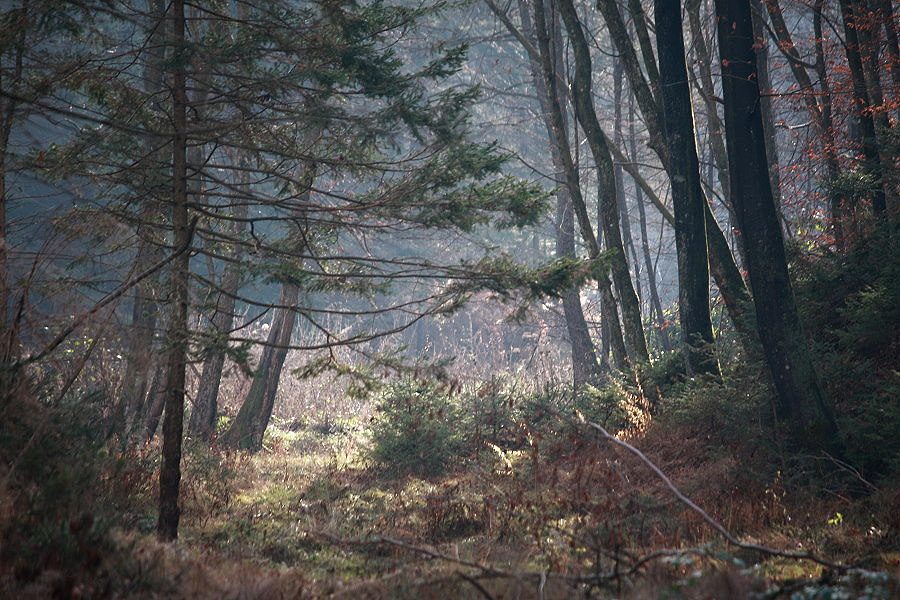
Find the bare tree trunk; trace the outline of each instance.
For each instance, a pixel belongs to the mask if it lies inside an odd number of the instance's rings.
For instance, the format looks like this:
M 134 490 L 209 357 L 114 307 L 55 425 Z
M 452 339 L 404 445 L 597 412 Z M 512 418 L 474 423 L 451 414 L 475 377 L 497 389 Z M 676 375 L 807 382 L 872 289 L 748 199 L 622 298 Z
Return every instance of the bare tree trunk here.
M 750 295 L 727 241 L 709 206 L 705 204 L 705 220 L 709 257 L 709 268 L 721 293 L 731 319 L 739 333 L 742 344 L 748 356 L 760 355 L 752 308 L 753 304 Z M 664 168 L 670 172 L 670 158 L 660 123 L 662 111 L 641 70 L 636 54 L 615 3 L 611 0 L 598 0 L 597 5 L 603 16 L 613 41 L 623 60 L 627 76 L 650 137 L 650 146 L 657 154 Z M 697 193 L 702 195 L 702 187 Z
M 144 421 L 152 352 L 147 351 L 154 346 L 154 338 L 157 331 L 157 319 L 160 308 L 156 289 L 161 280 L 155 276 L 139 283 L 135 288 L 131 325 L 125 352 L 126 365 L 120 389 L 109 425 L 108 435 L 119 435 L 125 445 L 134 440 L 139 426 Z M 164 57 L 165 49 L 165 6 L 163 0 L 152 0 L 148 17 L 151 33 L 147 46 L 146 66 L 143 70 L 144 92 L 149 95 L 157 94 L 164 88 L 163 73 L 159 66 Z M 161 209 L 156 200 L 148 197 L 141 206 L 136 232 L 139 239 L 135 262 L 135 272 L 142 272 L 162 258 L 161 240 L 152 239 L 163 217 Z M 162 152 L 154 149 L 162 145 L 157 138 L 144 143 L 145 150 L 162 162 Z
M 681 21 L 681 4 L 670 0 L 656 0 L 657 46 L 660 70 L 664 128 L 670 160 L 670 177 L 675 219 L 675 234 L 678 264 L 679 288 L 679 309 L 686 366 L 689 374 L 718 373 L 718 367 L 713 347 L 713 335 L 709 303 L 709 270 L 705 218 L 706 199 L 701 193 L 699 165 L 697 154 Z
M 625 247 L 630 255 L 632 268 L 634 272 L 633 279 L 637 296 L 640 304 L 643 299 L 640 278 L 640 264 L 633 238 L 625 191 L 624 172 L 621 164 L 615 163 L 616 196 L 619 213 L 619 220 Z M 620 60 L 616 60 L 614 67 L 614 135 L 615 143 L 621 147 L 625 147 L 622 121 L 623 117 L 622 105 L 623 101 L 623 72 L 624 68 Z
M 257 453 L 262 447 L 263 437 L 271 416 L 283 366 L 287 353 L 296 319 L 295 308 L 298 300 L 298 286 L 286 283 L 282 285 L 278 303 L 282 308 L 276 309 L 263 352 L 249 391 L 229 429 L 222 435 L 222 441 L 226 446 L 236 449 L 245 449 Z
M 12 313 L 12 292 L 8 261 L 8 237 L 7 208 L 9 201 L 7 185 L 8 151 L 10 138 L 19 102 L 12 96 L 19 96 L 23 73 L 23 64 L 27 26 L 24 22 L 19 24 L 13 51 L 11 77 L 4 77 L 6 69 L 0 69 L 0 90 L 11 95 L 0 94 L 0 369 L 11 363 L 17 352 L 18 342 L 18 324 Z M 20 8 L 22 20 L 28 19 L 24 3 Z
M 755 54 L 753 50 L 753 30 L 749 4 L 741 0 L 716 0 L 719 45 L 722 61 L 727 145 L 738 224 L 746 238 L 747 267 L 756 302 L 758 328 L 766 358 L 778 395 L 778 414 L 789 421 L 795 440 L 806 447 L 840 453 L 841 447 L 837 427 L 814 368 L 797 310 L 788 273 L 783 241 L 768 177 Z
M 555 180 L 561 184 L 557 191 L 556 236 L 556 253 L 558 257 L 575 256 L 574 216 L 570 190 L 565 184 L 566 176 L 560 149 L 553 132 L 549 93 L 541 72 L 540 66 L 531 56 L 529 62 L 533 84 L 537 92 L 542 118 L 547 129 Z M 585 319 L 579 289 L 570 289 L 563 296 L 563 310 L 572 353 L 573 381 L 576 388 L 588 383 L 596 385 L 602 377 L 603 372 Z M 562 72 L 562 45 L 558 22 L 551 29 L 551 50 L 556 73 Z M 533 25 L 525 2 L 519 2 L 525 34 L 534 37 Z M 556 98 L 560 106 L 565 106 L 565 96 Z M 562 115 L 563 130 L 567 129 L 564 109 Z
M 173 261 L 171 279 L 172 317 L 167 338 L 168 363 L 165 390 L 165 413 L 163 425 L 163 462 L 160 473 L 159 517 L 157 531 L 160 540 L 171 541 L 177 538 L 180 517 L 179 496 L 181 474 L 180 465 L 182 445 L 186 360 L 188 340 L 188 277 L 190 253 L 184 251 Z M 182 59 L 175 57 L 172 87 L 174 137 L 173 142 L 173 194 L 172 221 L 174 232 L 174 246 L 180 249 L 190 244 L 190 234 L 188 221 L 186 112 L 187 102 L 185 68 Z M 172 0 L 172 40 L 178 53 L 185 43 L 185 25 L 184 0 Z
M 572 159 L 564 116 L 559 99 L 557 75 L 554 66 L 550 44 L 550 37 L 546 22 L 545 10 L 542 2 L 538 1 L 534 5 L 535 20 L 534 27 L 539 49 L 540 72 L 546 92 L 542 96 L 547 99 L 552 145 L 558 149 L 566 183 L 581 235 L 587 247 L 590 258 L 597 259 L 600 255 L 600 247 L 590 222 L 574 163 Z M 603 306 L 603 319 L 608 324 L 613 345 L 622 338 L 616 307 L 614 302 Z M 601 296 L 612 299 L 611 285 L 607 276 L 603 275 L 598 280 Z M 522 10 L 523 18 L 527 18 L 528 10 Z
M 649 299 L 652 312 L 655 312 L 657 325 L 656 330 L 659 343 L 667 353 L 673 349 L 658 291 L 656 279 L 656 271 L 650 251 L 646 211 L 644 205 L 643 191 L 639 185 L 635 185 L 636 201 L 638 209 L 641 234 L 642 252 L 648 281 Z M 637 146 L 634 123 L 636 118 L 634 107 L 634 96 L 629 94 L 629 124 L 630 152 L 632 160 L 637 160 Z
M 873 116 L 873 109 L 876 108 L 870 95 L 870 78 L 867 78 L 863 61 L 863 50 L 860 39 L 861 25 L 856 3 L 849 0 L 840 0 L 841 13 L 846 41 L 845 48 L 853 86 L 855 115 L 859 121 L 862 134 L 862 149 L 865 157 L 864 170 L 873 175 L 878 184 L 872 195 L 872 208 L 876 214 L 883 215 L 887 209 L 885 189 L 888 173 L 882 168 L 883 164 L 878 142 L 877 130 Z
M 769 168 L 770 180 L 776 204 L 781 213 L 781 191 L 780 168 L 772 100 L 773 88 L 771 81 L 769 66 L 769 47 L 767 41 L 765 18 L 766 11 L 762 5 L 763 0 L 753 0 L 752 10 L 754 33 L 757 44 L 757 69 L 759 76 L 759 84 L 761 95 L 761 108 L 765 137 L 766 150 L 769 161 Z
M 594 109 L 591 85 L 591 61 L 587 44 L 581 24 L 571 0 L 559 0 L 558 7 L 570 39 L 575 59 L 575 69 L 573 85 L 573 101 L 576 117 L 585 133 L 597 168 L 601 193 L 601 224 L 609 253 L 611 272 L 620 303 L 625 344 L 630 359 L 636 364 L 650 364 L 638 299 L 629 272 L 619 222 L 615 175 L 612 158 Z M 542 0 L 537 0 L 536 4 L 542 4 Z

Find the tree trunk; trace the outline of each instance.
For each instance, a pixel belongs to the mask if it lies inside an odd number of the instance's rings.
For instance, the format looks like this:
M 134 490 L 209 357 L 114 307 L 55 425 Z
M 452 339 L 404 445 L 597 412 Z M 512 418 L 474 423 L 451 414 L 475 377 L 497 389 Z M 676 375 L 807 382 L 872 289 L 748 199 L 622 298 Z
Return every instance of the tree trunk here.
M 547 129 L 555 180 L 560 186 L 557 191 L 556 238 L 556 253 L 558 257 L 575 256 L 574 214 L 571 193 L 565 184 L 566 178 L 561 149 L 556 141 L 553 131 L 549 93 L 541 73 L 540 65 L 530 58 L 529 62 L 533 82 L 538 96 L 542 118 Z M 603 375 L 584 315 L 579 289 L 571 289 L 563 295 L 563 310 L 571 346 L 574 386 L 577 388 L 587 383 L 595 385 L 599 383 Z M 562 72 L 562 47 L 558 24 L 552 30 L 551 50 L 553 54 L 552 59 L 556 66 L 555 72 Z M 522 2 L 523 27 L 528 35 L 533 34 L 533 28 L 526 8 Z M 561 111 L 563 131 L 567 129 L 565 112 Z M 557 104 L 565 106 L 565 97 L 557 97 Z
M 777 207 L 781 214 L 781 191 L 780 168 L 774 118 L 772 97 L 773 91 L 769 68 L 769 49 L 766 30 L 765 16 L 766 12 L 762 4 L 763 0 L 753 0 L 752 14 L 753 18 L 754 36 L 757 43 L 757 69 L 759 76 L 759 84 L 761 95 L 761 108 L 765 137 L 766 150 L 769 161 L 769 169 L 770 181 Z
M 558 92 L 558 84 L 546 21 L 543 2 L 539 0 L 534 3 L 535 21 L 533 25 L 539 49 L 540 74 L 545 92 L 539 95 L 546 99 L 552 144 L 558 151 L 558 158 L 562 164 L 566 186 L 579 227 L 580 232 L 591 259 L 597 259 L 600 255 L 600 247 L 590 222 L 574 163 L 572 159 L 568 138 L 565 119 L 560 102 L 561 96 Z M 613 347 L 617 344 L 624 348 L 615 302 L 602 305 L 602 316 L 609 329 Z M 604 273 L 598 281 L 601 297 L 605 297 L 607 302 L 613 297 L 609 278 Z M 529 15 L 523 4 L 522 17 L 527 20 Z M 525 27 L 531 30 L 531 22 L 525 22 Z
M 635 365 L 650 364 L 638 299 L 629 272 L 619 222 L 615 175 L 612 158 L 594 108 L 591 85 L 591 63 L 588 46 L 573 4 L 571 0 L 559 0 L 558 6 L 572 45 L 575 61 L 573 88 L 573 101 L 576 117 L 586 135 L 598 172 L 598 184 L 600 191 L 601 226 L 607 244 L 612 276 L 619 299 L 626 350 Z
M 872 207 L 875 213 L 882 215 L 886 212 L 886 198 L 884 186 L 887 182 L 887 172 L 882 169 L 882 159 L 879 148 L 877 132 L 873 115 L 874 106 L 871 97 L 862 59 L 862 51 L 858 28 L 860 24 L 858 15 L 854 3 L 848 0 L 840 0 L 841 14 L 844 26 L 846 55 L 853 85 L 855 115 L 859 121 L 862 135 L 862 148 L 865 159 L 863 167 L 866 172 L 874 176 L 878 184 L 872 195 Z
M 109 424 L 108 435 L 120 435 L 124 444 L 131 443 L 137 436 L 139 426 L 144 422 L 152 352 L 147 351 L 154 346 L 158 314 L 160 308 L 156 290 L 161 282 L 155 275 L 139 283 L 135 288 L 131 325 L 125 352 L 126 365 L 113 414 Z M 164 58 L 165 6 L 163 0 L 152 0 L 148 17 L 151 33 L 147 46 L 146 65 L 143 70 L 144 91 L 148 96 L 160 93 L 164 89 L 163 72 L 159 65 Z M 153 238 L 164 216 L 156 198 L 148 197 L 141 205 L 136 232 L 139 239 L 135 262 L 135 272 L 142 272 L 162 258 L 161 241 Z M 157 160 L 163 163 L 162 151 L 156 149 L 162 146 L 161 140 L 155 138 L 145 142 L 144 146 L 148 154 L 157 156 Z
M 670 159 L 669 168 L 674 211 L 679 287 L 679 311 L 686 365 L 689 374 L 719 373 L 713 346 L 713 335 L 709 304 L 709 269 L 705 217 L 706 200 L 701 191 L 700 177 L 681 23 L 681 4 L 670 0 L 657 0 L 655 4 L 657 47 L 659 59 L 663 112 L 663 126 Z
M 167 338 L 168 361 L 165 391 L 165 414 L 163 424 L 162 466 L 160 473 L 159 516 L 157 532 L 162 541 L 171 541 L 177 538 L 180 517 L 179 496 L 181 475 L 180 464 L 182 450 L 183 416 L 184 411 L 186 358 L 188 339 L 188 276 L 190 252 L 184 251 L 173 261 L 171 279 L 172 317 Z M 172 91 L 174 136 L 173 141 L 173 188 L 172 221 L 174 232 L 174 247 L 180 249 L 190 244 L 190 233 L 188 224 L 186 111 L 187 103 L 185 70 L 183 58 L 176 56 L 174 60 Z M 185 25 L 184 0 L 174 0 L 171 7 L 172 21 L 172 41 L 177 54 L 185 44 Z
M 7 208 L 9 201 L 7 185 L 8 152 L 9 142 L 19 102 L 13 96 L 19 96 L 22 79 L 27 26 L 23 21 L 15 34 L 16 38 L 11 77 L 0 68 L 0 92 L 7 92 L 11 95 L 0 94 L 0 369 L 4 369 L 10 364 L 17 353 L 18 341 L 17 330 L 18 326 L 17 319 L 12 313 L 12 291 L 7 254 L 8 238 Z M 23 20 L 29 18 L 24 3 L 19 9 Z
M 161 364 L 155 367 L 147 395 L 147 408 L 143 423 L 143 440 L 147 442 L 151 441 L 157 431 L 164 410 L 165 402 L 165 392 L 163 385 L 166 375 L 165 365 Z
M 621 163 L 614 163 L 615 172 L 616 194 L 620 225 L 624 244 L 630 256 L 632 268 L 634 272 L 633 280 L 637 297 L 640 305 L 643 300 L 640 278 L 640 261 L 636 249 L 632 232 L 625 188 L 624 172 Z M 623 101 L 623 66 L 621 60 L 616 60 L 614 67 L 614 137 L 616 144 L 624 148 L 623 117 L 622 105 Z
M 724 93 L 727 146 L 732 179 L 732 190 L 738 223 L 745 237 L 747 253 L 747 268 L 756 303 L 757 324 L 766 358 L 778 394 L 777 413 L 790 421 L 795 440 L 803 446 L 819 450 L 840 451 L 837 427 L 814 368 L 797 311 L 788 272 L 782 237 L 769 182 L 753 40 L 752 20 L 748 3 L 741 0 L 716 0 L 719 45 L 723 68 L 722 76 Z
M 262 449 L 263 437 L 271 416 L 283 366 L 288 350 L 296 318 L 295 309 L 298 299 L 298 286 L 286 283 L 282 285 L 278 303 L 282 307 L 276 309 L 263 352 L 249 391 L 230 427 L 222 436 L 222 442 L 228 447 L 256 452 Z
M 738 332 L 746 354 L 751 357 L 760 354 L 750 296 L 724 235 L 707 203 L 705 209 L 705 222 L 709 256 L 709 267 L 724 300 L 730 317 Z M 660 126 L 662 112 L 643 74 L 620 14 L 611 0 L 598 0 L 597 6 L 603 15 L 614 43 L 623 59 L 627 76 L 650 137 L 650 146 L 657 154 L 664 168 L 668 171 L 670 161 L 666 143 Z M 674 220 L 667 211 L 660 208 L 662 214 L 674 224 Z M 644 189 L 649 195 L 652 191 L 649 187 Z M 697 193 L 702 195 L 702 187 Z
M 669 352 L 673 350 L 664 313 L 658 291 L 656 280 L 656 271 L 650 251 L 646 212 L 645 208 L 642 188 L 635 182 L 636 203 L 638 208 L 641 237 L 642 252 L 648 281 L 649 297 L 651 309 L 656 315 L 656 332 L 658 340 L 664 351 Z M 634 124 L 636 117 L 634 109 L 634 96 L 629 94 L 629 122 L 630 152 L 632 160 L 637 160 L 637 144 Z

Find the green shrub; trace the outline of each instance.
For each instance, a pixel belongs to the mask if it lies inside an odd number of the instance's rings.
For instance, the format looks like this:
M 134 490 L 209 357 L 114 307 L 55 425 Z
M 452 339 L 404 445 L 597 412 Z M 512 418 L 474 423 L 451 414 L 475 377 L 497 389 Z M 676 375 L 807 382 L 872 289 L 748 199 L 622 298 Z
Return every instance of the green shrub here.
M 381 465 L 388 474 L 395 475 L 414 474 L 424 476 L 433 476 L 443 473 L 460 454 L 463 447 L 466 418 L 455 399 L 441 390 L 436 383 L 407 378 L 399 381 L 385 389 L 377 405 L 371 428 L 371 457 Z

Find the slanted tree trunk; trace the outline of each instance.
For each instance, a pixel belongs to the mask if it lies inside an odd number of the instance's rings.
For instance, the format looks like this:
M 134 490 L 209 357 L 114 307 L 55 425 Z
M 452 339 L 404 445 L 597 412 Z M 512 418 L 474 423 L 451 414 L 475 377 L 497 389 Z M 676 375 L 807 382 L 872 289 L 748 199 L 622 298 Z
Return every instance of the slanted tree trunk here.
M 615 174 L 612 157 L 594 108 L 591 84 L 591 61 L 588 47 L 580 21 L 571 0 L 559 0 L 558 7 L 570 39 L 575 59 L 575 67 L 573 85 L 573 101 L 576 117 L 586 135 L 598 173 L 600 191 L 601 226 L 609 252 L 610 269 L 620 303 L 625 344 L 630 359 L 636 364 L 650 364 L 638 299 L 629 272 L 619 222 Z
M 283 366 L 288 350 L 296 319 L 295 307 L 298 300 L 298 287 L 285 282 L 282 286 L 278 303 L 280 307 L 276 309 L 264 348 L 249 391 L 232 423 L 221 439 L 226 446 L 236 449 L 244 449 L 255 453 L 262 449 L 263 437 L 271 416 Z
M 167 350 L 168 354 L 163 428 L 162 463 L 160 475 L 159 516 L 157 530 L 159 538 L 164 541 L 171 541 L 177 538 L 180 517 L 179 496 L 181 473 L 180 466 L 182 443 L 188 337 L 188 281 L 190 252 L 182 251 L 171 264 L 171 284 L 172 316 L 167 337 Z M 173 182 L 172 219 L 175 249 L 183 249 L 191 243 L 188 220 L 186 111 L 187 107 L 186 80 L 184 58 L 176 55 L 172 59 L 173 69 L 172 86 L 174 134 L 173 139 Z M 173 0 L 170 10 L 172 26 L 171 40 L 176 54 L 184 51 L 185 39 L 185 23 L 184 0 Z
M 529 64 L 533 83 L 537 92 L 542 118 L 547 129 L 555 180 L 561 184 L 557 191 L 556 236 L 556 252 L 558 257 L 575 256 L 574 212 L 570 191 L 565 184 L 566 176 L 560 149 L 553 132 L 549 92 L 542 75 L 540 65 L 531 58 Z M 584 314 L 579 290 L 573 288 L 563 295 L 563 310 L 572 353 L 573 384 L 577 388 L 587 383 L 596 385 L 601 379 L 603 374 Z M 552 30 L 551 49 L 556 72 L 561 72 L 562 60 L 562 45 L 557 22 Z M 521 3 L 523 26 L 526 35 L 533 35 L 533 26 L 525 4 Z M 556 98 L 559 106 L 565 106 L 565 96 Z M 563 130 L 567 129 L 565 111 L 562 111 Z
M 718 373 L 718 367 L 713 347 L 713 335 L 709 303 L 709 266 L 705 218 L 706 199 L 701 192 L 700 176 L 695 137 L 681 21 L 681 3 L 668 0 L 657 0 L 655 4 L 657 47 L 660 71 L 660 92 L 663 108 L 663 123 L 669 158 L 669 171 L 674 209 L 679 288 L 679 309 L 686 366 L 689 374 Z
M 565 119 L 560 102 L 559 86 L 550 43 L 550 36 L 547 26 L 544 4 L 539 0 L 533 4 L 535 18 L 533 26 L 538 44 L 538 55 L 531 58 L 539 63 L 541 79 L 543 83 L 541 97 L 546 99 L 548 112 L 552 144 L 558 151 L 558 158 L 561 162 L 566 185 L 582 238 L 586 245 L 590 259 L 597 259 L 600 255 L 600 247 L 591 224 L 570 149 Z M 604 303 L 602 316 L 609 329 L 613 347 L 618 343 L 620 347 L 624 347 L 618 315 L 612 293 L 610 281 L 605 273 L 598 281 L 600 292 L 609 304 Z M 524 19 L 528 19 L 529 13 L 523 2 L 521 13 Z M 526 29 L 532 29 L 530 21 L 525 24 Z
M 726 141 L 732 180 L 732 191 L 738 223 L 745 237 L 748 273 L 756 304 L 757 324 L 765 356 L 778 394 L 777 413 L 788 420 L 795 440 L 803 446 L 819 450 L 840 451 L 841 446 L 835 421 L 814 368 L 797 310 L 788 273 L 783 241 L 769 181 L 753 41 L 752 19 L 748 3 L 743 0 L 716 0 L 725 110 Z

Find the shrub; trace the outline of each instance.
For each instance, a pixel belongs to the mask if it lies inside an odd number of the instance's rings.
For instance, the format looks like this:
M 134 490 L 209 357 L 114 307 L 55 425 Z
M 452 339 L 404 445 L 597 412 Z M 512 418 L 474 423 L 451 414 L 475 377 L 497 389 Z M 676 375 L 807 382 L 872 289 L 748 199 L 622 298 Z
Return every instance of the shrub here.
M 411 475 L 432 476 L 443 473 L 461 452 L 464 440 L 465 416 L 453 397 L 445 393 L 434 383 L 408 378 L 399 381 L 385 389 L 377 405 L 371 428 L 371 457 L 376 461 L 391 475 Z

